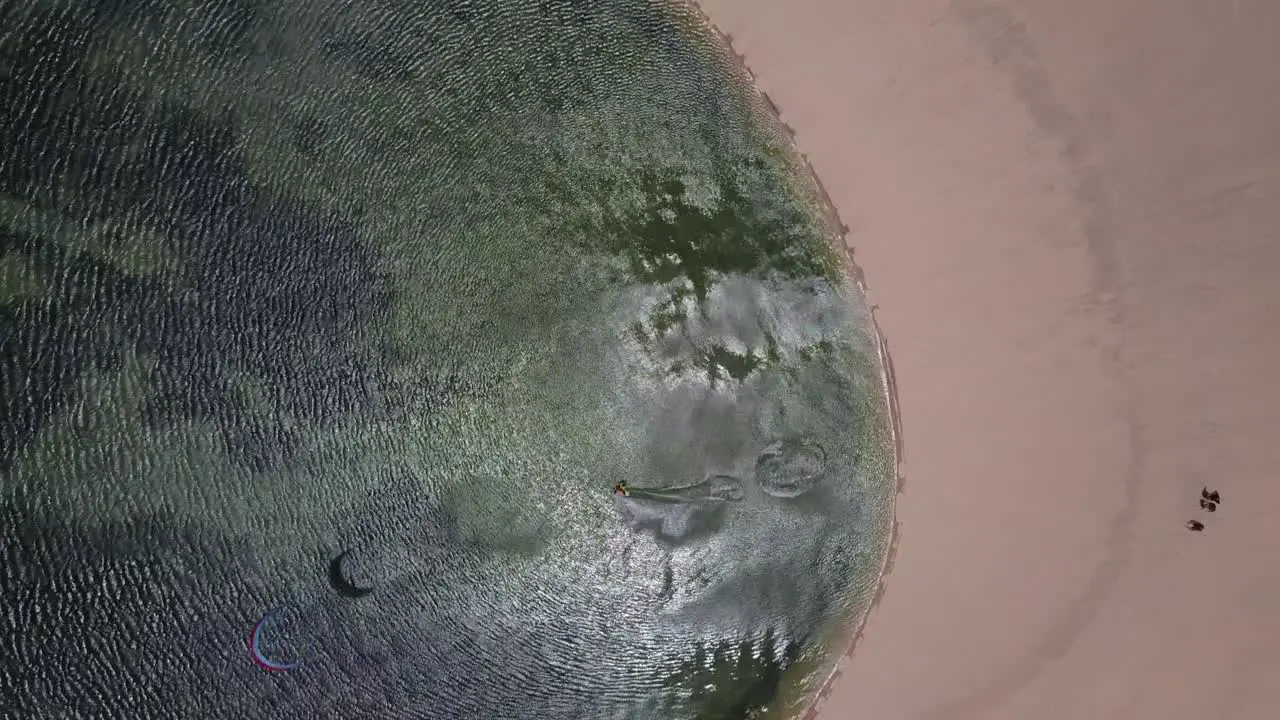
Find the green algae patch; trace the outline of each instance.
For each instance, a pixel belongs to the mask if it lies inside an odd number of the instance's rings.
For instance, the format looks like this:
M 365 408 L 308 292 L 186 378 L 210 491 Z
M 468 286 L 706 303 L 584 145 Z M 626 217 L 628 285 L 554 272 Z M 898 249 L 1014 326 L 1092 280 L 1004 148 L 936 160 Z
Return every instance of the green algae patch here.
M 828 244 L 799 209 L 778 203 L 764 204 L 752 196 L 768 189 L 744 187 L 739 176 L 725 170 L 710 177 L 710 193 L 697 193 L 687 171 L 676 167 L 638 170 L 629 180 L 600 177 L 552 188 L 568 204 L 587 187 L 588 201 L 611 207 L 611 198 L 626 197 L 633 207 L 621 211 L 593 214 L 569 221 L 575 237 L 585 238 L 583 249 L 617 257 L 625 263 L 630 281 L 663 284 L 683 279 L 695 300 L 704 301 L 716 279 L 733 274 L 760 276 L 775 275 L 791 279 L 814 277 L 834 279 L 840 270 L 831 260 Z
M 0 197 L 0 226 L 16 234 L 50 242 L 68 253 L 68 257 L 82 256 L 101 266 L 108 267 L 128 277 L 159 280 L 175 288 L 183 287 L 184 261 L 170 247 L 166 238 L 135 220 L 109 217 L 94 221 L 73 219 L 64 213 L 52 211 L 12 196 L 4 195 Z M 76 209 L 75 199 L 64 202 L 68 209 Z
M 797 214 L 763 218 L 757 203 L 752 203 L 742 188 L 723 177 L 717 202 L 710 210 L 693 204 L 686 194 L 686 186 L 676 172 L 647 170 L 636 181 L 647 202 L 633 213 L 618 218 L 604 226 L 599 250 L 623 256 L 636 279 L 653 283 L 667 283 L 679 278 L 687 280 L 696 299 L 703 301 L 716 275 L 777 273 L 788 278 L 826 275 L 828 269 L 810 239 L 795 231 L 805 221 Z
M 47 296 L 48 287 L 40 272 L 26 256 L 15 253 L 0 255 L 0 305 L 9 305 L 27 301 L 41 300 Z

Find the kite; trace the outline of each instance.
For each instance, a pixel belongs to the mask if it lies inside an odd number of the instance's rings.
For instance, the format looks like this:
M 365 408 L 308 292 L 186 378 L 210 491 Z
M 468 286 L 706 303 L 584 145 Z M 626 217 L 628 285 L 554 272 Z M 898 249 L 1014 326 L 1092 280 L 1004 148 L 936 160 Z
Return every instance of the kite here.
M 263 630 L 272 616 L 270 612 L 262 617 L 254 627 L 251 637 L 250 648 L 254 661 L 262 668 L 269 672 L 280 672 L 290 670 L 300 665 L 297 661 L 287 662 L 273 660 L 265 655 L 261 648 Z
M 346 598 L 357 599 L 368 595 L 373 592 L 373 587 L 359 587 L 346 578 L 342 571 L 342 561 L 350 551 L 345 550 L 330 561 L 328 576 L 330 584 L 339 595 Z

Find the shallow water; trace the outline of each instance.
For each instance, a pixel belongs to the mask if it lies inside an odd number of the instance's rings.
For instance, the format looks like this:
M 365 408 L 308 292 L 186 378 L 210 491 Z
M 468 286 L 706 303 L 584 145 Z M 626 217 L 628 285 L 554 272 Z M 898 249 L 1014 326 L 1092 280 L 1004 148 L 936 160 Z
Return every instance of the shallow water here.
M 724 53 L 686 11 L 640 0 L 417 3 L 269 2 L 262 0 L 116 3 L 0 1 L 0 335 L 3 339 L 3 591 L 13 628 L 0 647 L 0 705 L 35 718 L 125 713 L 138 717 L 735 718 L 772 706 L 812 679 L 831 633 L 868 601 L 888 535 L 891 449 L 867 319 L 798 164 Z M 247 649 L 255 623 L 271 611 L 260 649 L 301 663 L 290 672 L 264 673 Z M 347 548 L 346 572 L 373 595 L 340 599 L 325 582 L 329 558 Z M 629 499 L 610 494 L 618 480 L 635 488 Z

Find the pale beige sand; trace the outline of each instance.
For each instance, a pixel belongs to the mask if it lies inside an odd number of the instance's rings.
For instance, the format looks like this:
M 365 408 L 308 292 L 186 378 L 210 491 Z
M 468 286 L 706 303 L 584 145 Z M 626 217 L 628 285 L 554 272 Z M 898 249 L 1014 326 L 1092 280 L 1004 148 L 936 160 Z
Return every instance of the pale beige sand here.
M 795 132 L 844 219 L 895 362 L 905 441 L 899 543 L 882 600 L 816 713 L 824 720 L 934 718 L 1227 720 L 1280 717 L 1280 3 L 1273 0 L 1035 0 L 1000 2 L 921 0 L 703 0 L 702 7 L 734 43 Z M 1223 491 L 1224 505 L 1212 516 L 1196 506 L 1204 482 Z M 1193 516 L 1208 524 L 1202 535 L 1182 529 Z

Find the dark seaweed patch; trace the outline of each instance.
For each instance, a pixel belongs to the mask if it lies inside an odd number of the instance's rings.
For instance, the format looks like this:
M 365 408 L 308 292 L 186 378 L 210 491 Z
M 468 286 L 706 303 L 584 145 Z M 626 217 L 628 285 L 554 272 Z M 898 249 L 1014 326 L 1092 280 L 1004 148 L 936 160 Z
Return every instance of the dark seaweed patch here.
M 736 720 L 753 717 L 766 709 L 776 696 L 784 673 L 799 659 L 803 642 L 781 640 L 771 628 L 760 638 L 698 645 L 693 656 L 681 662 L 678 668 L 663 678 L 664 686 L 683 689 L 687 697 L 689 709 L 697 720 Z
M 386 41 L 366 40 L 353 37 L 335 37 L 324 40 L 321 44 L 322 51 L 327 58 L 350 68 L 355 72 L 371 80 L 378 82 L 388 82 L 408 80 L 414 76 L 414 58 L 408 53 L 398 50 L 396 46 Z
M 291 144 L 298 153 L 308 156 L 313 155 L 323 141 L 325 129 L 322 121 L 315 117 L 305 117 L 294 122 L 290 135 Z
M 127 277 L 104 261 L 35 236 L 1 235 L 6 252 L 30 252 L 60 285 L 53 299 L 39 306 L 5 308 L 5 419 L 0 446 L 0 467 L 54 414 L 67 405 L 67 391 L 102 341 L 97 327 L 104 324 L 136 350 L 155 357 L 154 386 L 145 411 L 150 425 L 197 419 L 210 420 L 223 430 L 231 455 L 258 469 L 288 459 L 297 438 L 291 433 L 248 421 L 227 395 L 231 378 L 244 374 L 259 378 L 272 411 L 297 421 L 316 422 L 387 407 L 374 377 L 388 375 L 380 360 L 353 345 L 363 329 L 387 315 L 392 300 L 389 280 L 377 269 L 377 254 L 357 237 L 357 219 L 263 192 L 246 181 L 232 113 L 205 115 L 187 108 L 150 104 L 119 87 L 99 87 L 85 82 L 80 73 L 89 36 L 83 24 L 53 17 L 42 32 L 5 36 L 0 46 L 5 71 L 0 81 L 0 143 L 0 192 L 47 212 L 92 223 L 127 215 L 137 221 L 185 265 L 182 280 Z M 52 187 L 75 187 L 75 196 L 49 202 Z
M 225 538 L 205 537 L 167 527 L 153 519 L 98 529 L 83 529 L 11 506 L 0 509 L 0 595 L 14 628 L 0 639 L 0 704 L 15 717 L 79 716 L 173 717 L 203 712 L 195 703 L 228 677 L 250 678 L 251 666 L 241 666 L 226 640 L 241 634 L 239 625 L 257 609 L 240 576 L 257 573 L 243 565 L 246 554 Z
M 199 4 L 194 14 L 201 24 L 195 35 L 197 46 L 213 59 L 226 60 L 242 56 L 252 49 L 251 37 L 258 23 L 261 12 L 262 0 L 208 0 Z
M 0 470 L 5 468 L 22 445 L 34 437 L 49 417 L 61 409 L 76 377 L 83 371 L 86 354 L 80 350 L 87 340 L 87 330 L 76 318 L 67 303 L 54 301 L 42 306 L 28 302 L 16 306 L 0 307 L 0 398 L 4 399 L 0 421 Z

